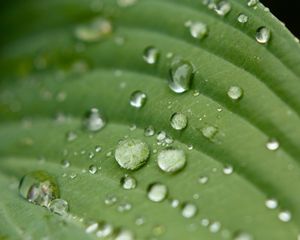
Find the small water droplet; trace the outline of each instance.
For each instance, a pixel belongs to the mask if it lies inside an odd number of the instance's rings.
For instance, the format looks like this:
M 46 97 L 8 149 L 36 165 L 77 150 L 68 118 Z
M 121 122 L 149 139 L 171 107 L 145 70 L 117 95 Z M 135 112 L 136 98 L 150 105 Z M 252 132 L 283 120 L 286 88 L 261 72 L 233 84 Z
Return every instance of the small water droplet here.
M 221 1 L 215 5 L 214 9 L 217 14 L 221 16 L 226 16 L 231 10 L 231 4 L 225 0 Z
M 207 227 L 209 226 L 210 222 L 208 219 L 204 218 L 203 220 L 202 218 L 200 222 L 202 226 Z
M 145 224 L 145 219 L 142 217 L 138 217 L 137 219 L 136 217 L 135 224 L 139 226 L 140 226 L 144 224 Z
M 249 7 L 254 7 L 258 4 L 258 0 L 249 0 L 247 4 Z
M 180 202 L 178 199 L 175 199 L 171 200 L 171 207 L 173 208 L 177 208 L 179 206 Z
M 132 93 L 130 97 L 130 105 L 133 107 L 138 108 L 142 108 L 145 104 L 147 99 L 147 95 L 144 93 L 140 91 L 136 91 Z
M 206 184 L 208 181 L 208 177 L 206 176 L 201 176 L 198 178 L 198 182 L 201 184 Z
M 172 173 L 176 172 L 180 170 L 184 167 L 186 163 L 186 159 L 184 151 L 180 149 L 171 148 L 167 148 L 167 149 L 160 151 L 157 158 L 157 163 L 160 169 L 165 172 L 170 173 Z
M 128 7 L 133 5 L 136 4 L 137 0 L 117 0 L 117 2 L 120 8 L 121 7 Z
M 199 90 L 194 90 L 193 95 L 195 97 L 199 96 L 200 94 Z
M 159 183 L 152 183 L 148 188 L 148 194 L 147 192 L 148 199 L 149 199 L 154 202 L 160 202 L 164 200 L 167 196 L 168 192 L 167 186 L 163 184 Z
M 147 137 L 153 136 L 155 134 L 155 130 L 153 126 L 149 126 L 145 128 L 144 131 L 144 135 Z
M 292 216 L 290 212 L 288 211 L 281 211 L 278 215 L 279 220 L 281 220 L 283 222 L 289 222 L 291 220 Z
M 143 53 L 143 58 L 145 62 L 152 65 L 153 64 L 157 63 L 160 55 L 159 50 L 152 46 L 150 46 L 146 48 Z
M 196 206 L 197 205 L 195 205 L 191 203 L 184 203 L 182 207 L 182 211 L 181 212 L 183 217 L 187 218 L 191 218 L 195 216 L 196 215 L 198 210 Z
M 127 140 L 120 141 L 115 151 L 115 159 L 119 165 L 123 168 L 131 170 L 134 170 L 144 165 L 149 157 L 150 151 L 148 145 L 144 142 L 140 140 L 136 139 L 125 139 Z
M 98 173 L 97 172 L 97 166 L 93 165 L 90 165 L 88 171 L 89 169 L 89 173 L 94 174 Z
M 131 204 L 126 202 L 127 203 L 120 203 L 117 209 L 118 209 L 119 212 L 126 212 L 130 210 L 131 210 L 132 206 Z
M 128 230 L 121 230 L 115 238 L 114 240 L 134 240 L 134 236 L 132 232 Z
M 238 19 L 237 17 L 238 22 L 243 24 L 248 22 L 248 16 L 242 13 L 240 15 L 239 13 Z
M 83 125 L 85 129 L 91 131 L 91 132 L 95 132 L 101 130 L 106 124 L 106 120 L 105 122 L 104 118 L 97 108 L 92 108 L 86 113 L 84 118 L 83 121 Z
M 50 211 L 62 216 L 66 216 L 69 210 L 69 206 L 68 202 L 63 199 L 57 199 L 59 198 L 52 200 L 49 205 L 48 207 Z
M 187 117 L 185 117 L 187 116 L 181 113 L 175 113 L 171 116 L 170 121 L 171 125 L 173 129 L 178 130 L 182 130 L 187 127 L 188 121 Z
M 197 21 L 198 22 L 187 21 L 185 24 L 185 26 L 189 28 L 190 33 L 193 38 L 200 39 L 204 38 L 208 33 L 208 29 L 207 25 L 201 22 Z
M 107 196 L 104 201 L 105 204 L 110 206 L 116 203 L 117 201 L 117 197 L 113 196 Z
M 77 139 L 77 135 L 76 132 L 72 131 L 68 131 L 70 132 L 67 132 L 66 137 L 67 141 L 70 142 L 71 142 Z
M 30 202 L 41 206 L 45 206 L 47 207 L 51 201 L 57 198 L 59 198 L 59 189 L 55 179 L 46 172 L 44 171 L 35 171 L 25 175 L 21 180 L 19 186 L 19 192 L 22 197 L 26 199 Z
M 202 129 L 201 131 L 203 136 L 209 139 L 211 139 L 217 134 L 218 130 L 216 127 L 212 126 L 207 126 L 203 128 Z
M 70 162 L 69 161 L 65 159 L 66 160 L 62 160 L 61 163 L 62 167 L 64 168 L 68 168 L 70 166 Z
M 268 42 L 271 36 L 271 33 L 269 29 L 265 27 L 261 27 L 257 29 L 256 34 L 256 40 L 258 43 L 265 44 Z
M 103 223 L 103 225 L 102 223 L 100 227 L 99 225 L 99 229 L 96 233 L 96 236 L 99 238 L 103 238 L 105 239 L 111 235 L 112 235 L 114 230 L 112 225 L 105 223 Z
M 241 88 L 238 86 L 232 86 L 228 89 L 227 94 L 228 95 L 230 99 L 234 100 L 238 100 L 243 96 L 243 92 L 242 88 Z
M 92 222 L 88 224 L 85 230 L 86 233 L 89 234 L 93 233 L 98 229 L 99 225 L 100 224 L 96 222 Z
M 209 227 L 209 231 L 213 233 L 216 233 L 220 231 L 221 227 L 221 223 L 219 222 L 212 222 Z
M 238 231 L 238 232 L 234 234 L 234 240 L 253 240 L 253 238 L 249 233 L 241 231 Z
M 132 131 L 136 130 L 137 126 L 135 124 L 131 124 L 129 127 L 129 130 Z
M 223 168 L 223 172 L 225 175 L 229 175 L 233 173 L 233 167 L 231 165 L 227 165 Z
M 279 146 L 279 142 L 275 139 L 270 139 L 266 144 L 266 148 L 271 151 L 274 151 L 278 149 L 280 145 Z
M 190 62 L 181 60 L 174 62 L 171 67 L 170 70 L 169 86 L 172 91 L 176 93 L 182 93 L 188 91 L 190 88 L 191 81 L 193 77 L 194 73 L 194 71 L 193 67 Z
M 130 176 L 126 175 L 125 176 L 121 178 L 121 185 L 123 188 L 124 189 L 128 190 L 136 188 L 137 183 L 136 179 Z
M 187 145 L 188 150 L 191 150 L 189 151 L 193 150 L 193 146 L 194 145 L 191 144 Z
M 278 203 L 276 199 L 272 198 L 268 199 L 265 201 L 265 206 L 270 209 L 276 209 L 278 205 Z
M 96 146 L 95 147 L 95 152 L 97 153 L 101 152 L 102 148 L 102 147 L 98 145 Z

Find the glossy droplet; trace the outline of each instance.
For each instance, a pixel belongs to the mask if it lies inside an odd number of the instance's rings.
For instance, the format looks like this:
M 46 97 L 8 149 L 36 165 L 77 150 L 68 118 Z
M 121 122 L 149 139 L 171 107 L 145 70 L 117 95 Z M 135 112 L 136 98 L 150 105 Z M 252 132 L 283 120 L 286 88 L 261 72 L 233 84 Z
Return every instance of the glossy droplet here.
M 278 205 L 278 203 L 276 199 L 270 198 L 272 199 L 267 199 L 265 202 L 265 206 L 270 209 L 276 209 Z
M 136 91 L 132 93 L 130 99 L 130 104 L 132 107 L 139 108 L 143 107 L 145 105 L 147 98 L 146 94 L 140 91 Z
M 144 50 L 143 57 L 144 61 L 149 64 L 153 64 L 157 63 L 158 60 L 160 55 L 159 50 L 152 46 L 149 47 L 148 47 Z
M 170 71 L 169 86 L 172 91 L 176 93 L 181 93 L 185 92 L 190 89 L 191 80 L 192 80 L 194 73 L 193 67 L 190 62 L 185 61 L 181 60 L 172 64 Z
M 68 168 L 70 166 L 70 162 L 67 160 L 63 160 L 62 159 L 61 164 L 63 168 Z
M 131 210 L 132 206 L 130 203 L 125 203 L 127 202 L 119 204 L 118 208 L 117 208 L 119 212 L 125 212 Z
M 115 204 L 117 201 L 118 200 L 117 197 L 113 196 L 107 196 L 104 201 L 105 204 L 110 206 Z
M 121 230 L 115 238 L 114 240 L 134 240 L 134 236 L 133 233 L 128 230 Z
M 198 182 L 201 184 L 206 184 L 208 181 L 208 177 L 206 176 L 201 176 L 198 178 Z
M 136 139 L 128 139 L 121 141 L 118 145 L 115 152 L 115 159 L 119 165 L 123 168 L 131 170 L 134 170 L 144 165 L 149 157 L 150 151 L 148 145 L 144 142 L 140 140 Z
M 256 34 L 256 40 L 258 43 L 265 44 L 268 42 L 271 36 L 271 33 L 269 29 L 265 27 L 261 27 L 257 29 Z
M 157 163 L 160 169 L 165 172 L 172 173 L 176 172 L 180 170 L 184 167 L 186 163 L 186 159 L 184 151 L 180 149 L 168 148 L 167 149 L 160 151 L 157 158 Z
M 95 152 L 97 153 L 101 152 L 102 148 L 102 147 L 98 145 L 96 146 L 95 147 Z
M 278 149 L 280 145 L 279 146 L 279 142 L 275 139 L 270 139 L 266 144 L 266 148 L 271 151 L 274 151 Z
M 225 175 L 229 175 L 233 173 L 233 167 L 230 165 L 228 165 L 223 168 L 223 172 Z
M 278 216 L 279 220 L 281 220 L 283 222 L 288 222 L 290 221 L 292 217 L 290 212 L 288 211 L 283 211 L 279 213 Z
M 51 201 L 48 207 L 50 211 L 62 216 L 68 215 L 67 214 L 69 210 L 69 207 L 68 202 L 63 199 L 55 199 Z
M 85 114 L 85 118 L 83 120 L 83 125 L 85 129 L 89 131 L 94 132 L 101 130 L 106 124 L 106 120 L 105 122 L 104 118 L 97 108 L 92 108 Z
M 59 189 L 55 179 L 46 172 L 44 171 L 37 171 L 29 173 L 22 178 L 19 185 L 19 192 L 22 197 L 26 199 L 30 202 L 41 206 L 45 206 L 47 207 L 51 201 L 57 198 L 59 198 Z
M 240 14 L 237 19 L 239 23 L 245 24 L 244 23 L 248 22 L 248 16 L 244 14 Z
M 209 231 L 213 233 L 216 233 L 220 231 L 221 227 L 221 223 L 219 222 L 212 222 L 209 227 Z
M 88 224 L 85 230 L 86 233 L 89 234 L 93 233 L 98 229 L 99 225 L 100 224 L 96 222 L 92 222 Z
M 92 174 L 96 174 L 97 172 L 97 166 L 93 165 L 90 165 L 88 171 L 89 169 L 89 173 Z
M 114 229 L 112 225 L 106 223 L 102 223 L 99 227 L 98 231 L 96 232 L 96 236 L 101 239 L 101 238 L 106 239 L 108 238 L 106 237 L 110 237 L 113 233 Z
M 190 33 L 193 38 L 200 39 L 204 38 L 208 33 L 208 29 L 207 25 L 201 22 L 197 21 L 198 22 L 187 21 L 185 24 L 185 26 L 189 28 Z
M 184 203 L 182 207 L 182 211 L 181 212 L 183 217 L 187 218 L 191 218 L 195 216 L 197 212 L 197 208 L 196 205 L 195 205 L 191 203 Z
M 218 130 L 216 127 L 212 126 L 207 126 L 203 128 L 202 129 L 201 131 L 203 136 L 209 139 L 211 139 L 217 134 Z
M 147 195 L 150 200 L 154 202 L 160 202 L 164 200 L 167 196 L 168 191 L 167 187 L 163 184 L 159 183 L 154 183 L 149 186 Z
M 145 128 L 144 131 L 144 135 L 147 137 L 153 136 L 155 134 L 155 130 L 153 126 L 149 126 Z
M 228 89 L 227 94 L 228 95 L 230 99 L 234 100 L 238 100 L 243 96 L 243 92 L 242 88 L 241 88 L 238 86 L 232 86 Z
M 178 199 L 175 199 L 171 200 L 171 207 L 173 208 L 177 208 L 178 207 L 180 203 Z
M 258 4 L 258 0 L 249 0 L 247 4 L 249 7 L 254 7 Z
M 253 240 L 252 234 L 251 236 L 249 233 L 240 231 L 236 233 L 235 232 L 234 239 L 235 240 Z
M 181 113 L 174 113 L 171 117 L 170 122 L 173 129 L 178 130 L 182 130 L 187 127 L 188 121 L 187 117 L 185 117 L 187 116 Z
M 127 175 L 121 178 L 121 185 L 123 188 L 124 189 L 128 190 L 136 188 L 137 183 L 135 178 L 134 178 L 130 176 Z
M 221 1 L 215 5 L 214 9 L 217 14 L 221 16 L 226 16 L 231 10 L 231 4 L 225 0 Z
M 77 135 L 76 132 L 72 131 L 68 131 L 70 132 L 67 132 L 66 137 L 67 141 L 70 142 L 71 142 L 77 139 Z
M 111 34 L 113 29 L 112 26 L 111 22 L 105 19 L 99 18 L 91 22 L 91 23 L 77 27 L 75 31 L 75 35 L 79 40 L 87 42 L 94 42 L 98 41 Z

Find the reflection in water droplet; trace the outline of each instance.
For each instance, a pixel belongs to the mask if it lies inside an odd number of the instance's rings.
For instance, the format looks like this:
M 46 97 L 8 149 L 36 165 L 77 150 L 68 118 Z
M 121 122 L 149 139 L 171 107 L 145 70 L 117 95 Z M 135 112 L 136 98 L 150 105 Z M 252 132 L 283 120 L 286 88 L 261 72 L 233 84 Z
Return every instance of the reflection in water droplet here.
M 69 207 L 68 202 L 63 199 L 57 199 L 59 198 L 52 200 L 49 205 L 48 207 L 50 211 L 62 216 L 68 215 L 67 214 L 69 210 Z
M 124 189 L 128 190 L 133 189 L 135 188 L 137 184 L 136 179 L 130 176 L 126 175 L 125 176 L 121 178 L 121 185 L 123 188 Z
M 47 207 L 51 201 L 57 198 L 59 198 L 59 189 L 55 179 L 46 172 L 44 171 L 35 171 L 25 175 L 21 180 L 19 186 L 19 192 L 22 197 L 26 199 L 30 202 L 41 206 L 45 206 Z
M 159 183 L 152 183 L 148 188 L 148 194 L 147 192 L 148 199 L 149 199 L 154 202 L 160 202 L 164 200 L 167 196 L 168 191 L 167 187 L 163 184 Z
M 168 148 L 167 149 L 160 151 L 157 158 L 157 161 L 159 168 L 165 172 L 172 173 L 176 172 L 180 170 L 184 167 L 186 163 L 186 159 L 184 151 L 180 149 Z
M 271 151 L 274 151 L 278 149 L 280 145 L 279 146 L 279 142 L 275 139 L 270 139 L 266 144 L 266 148 Z
M 130 104 L 132 107 L 139 108 L 143 107 L 145 105 L 147 98 L 146 94 L 140 91 L 136 91 L 132 93 L 130 99 Z
M 91 132 L 95 132 L 101 130 L 106 124 L 104 118 L 97 108 L 92 108 L 86 113 L 84 118 L 83 121 L 83 125 L 85 129 L 91 131 Z
M 173 129 L 178 130 L 182 130 L 187 127 L 188 121 L 187 117 L 185 117 L 187 116 L 181 113 L 174 113 L 171 117 L 170 122 Z
M 265 44 L 268 42 L 271 36 L 271 33 L 269 29 L 265 27 L 261 27 L 257 29 L 256 34 L 256 40 L 258 43 Z
M 155 130 L 153 126 L 149 126 L 145 128 L 144 131 L 144 135 L 147 137 L 153 136 L 155 134 Z
M 197 212 L 197 208 L 196 205 L 195 205 L 191 203 L 184 203 L 182 207 L 182 212 L 181 210 L 182 216 L 184 216 L 186 218 L 191 218 L 195 216 Z
M 225 0 L 221 1 L 215 5 L 214 9 L 217 14 L 221 16 L 226 16 L 231 10 L 231 4 Z
M 197 21 L 198 22 L 187 21 L 185 24 L 185 26 L 189 28 L 190 32 L 190 33 L 193 38 L 200 39 L 204 38 L 208 33 L 208 29 L 207 25 L 201 22 Z
M 279 220 L 281 220 L 283 222 L 289 222 L 291 220 L 292 216 L 290 212 L 288 211 L 281 211 L 278 215 Z
M 185 92 L 190 89 L 191 80 L 192 80 L 194 73 L 193 66 L 187 61 L 180 60 L 175 62 L 171 65 L 170 71 L 169 86 L 172 91 L 176 93 L 181 93 Z
M 272 198 L 268 199 L 265 201 L 265 206 L 270 209 L 276 209 L 278 205 L 278 203 L 276 199 Z
M 115 151 L 115 159 L 119 165 L 123 168 L 131 170 L 134 170 L 144 165 L 149 157 L 150 152 L 149 148 L 146 143 L 140 140 L 136 139 L 125 139 L 127 140 L 120 141 Z
M 234 100 L 238 100 L 243 96 L 243 92 L 242 88 L 241 88 L 238 86 L 231 86 L 228 90 L 227 94 L 230 98 L 230 99 Z
M 244 14 L 240 14 L 237 19 L 239 23 L 242 23 L 243 24 L 248 22 L 248 16 Z
M 160 55 L 159 52 L 159 50 L 152 46 L 149 46 L 151 47 L 147 47 L 144 51 L 143 56 L 144 61 L 149 64 L 153 64 L 157 63 L 158 60 Z

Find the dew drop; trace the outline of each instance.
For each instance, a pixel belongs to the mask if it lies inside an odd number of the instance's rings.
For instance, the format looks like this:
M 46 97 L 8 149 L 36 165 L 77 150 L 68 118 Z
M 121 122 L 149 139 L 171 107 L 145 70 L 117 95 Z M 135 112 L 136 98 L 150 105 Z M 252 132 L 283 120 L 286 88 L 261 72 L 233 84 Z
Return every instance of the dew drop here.
M 88 171 L 89 169 L 89 173 L 92 174 L 96 174 L 97 172 L 97 166 L 93 165 L 90 165 Z
M 159 50 L 152 46 L 150 46 L 146 48 L 143 53 L 143 58 L 145 62 L 152 65 L 153 64 L 157 63 L 160 55 Z
M 203 128 L 202 129 L 201 131 L 203 136 L 209 139 L 211 139 L 217 134 L 218 130 L 216 127 L 212 126 L 207 126 Z
M 171 125 L 173 129 L 178 130 L 182 130 L 187 127 L 188 121 L 187 117 L 185 117 L 187 116 L 181 113 L 175 113 L 171 116 L 170 121 Z
M 111 235 L 112 235 L 114 230 L 112 225 L 105 223 L 103 223 L 100 227 L 99 225 L 99 229 L 96 233 L 96 236 L 99 238 L 105 238 L 105 239 Z
M 70 132 L 67 132 L 66 137 L 67 141 L 70 142 L 71 142 L 77 139 L 77 135 L 76 132 L 72 131 L 68 131 Z
M 272 198 L 268 199 L 265 201 L 265 206 L 270 209 L 276 209 L 278 205 L 278 203 L 276 199 Z
M 115 159 L 119 165 L 123 168 L 131 170 L 134 170 L 140 167 L 145 164 L 148 158 L 150 153 L 148 145 L 144 142 L 140 140 L 136 139 L 125 139 L 127 140 L 120 141 L 115 151 Z
M 217 14 L 221 16 L 226 16 L 231 10 L 231 4 L 228 2 L 224 0 L 222 1 L 221 1 L 215 5 L 214 9 Z
M 63 199 L 60 199 L 58 198 L 51 201 L 48 207 L 50 211 L 62 216 L 66 216 L 67 215 L 69 210 L 69 206 L 68 202 Z
M 142 217 L 138 217 L 137 219 L 136 217 L 135 223 L 137 226 L 141 226 L 141 225 L 145 224 L 145 219 Z
M 230 165 L 226 165 L 223 169 L 223 173 L 226 175 L 231 175 L 233 172 L 233 167 Z
M 197 209 L 198 210 L 196 206 L 197 205 L 195 205 L 191 203 L 184 203 L 182 207 L 182 211 L 181 212 L 182 216 L 186 218 L 190 218 L 194 217 L 197 213 Z
M 102 148 L 102 147 L 98 145 L 96 146 L 95 147 L 95 152 L 97 153 L 101 152 Z
M 130 97 L 130 104 L 132 107 L 139 108 L 143 107 L 145 104 L 147 99 L 147 95 L 144 93 L 140 91 L 136 91 L 132 93 Z
M 85 230 L 86 233 L 89 234 L 93 233 L 98 229 L 99 225 L 100 224 L 96 222 L 92 222 L 88 224 Z
M 133 5 L 136 4 L 137 0 L 117 0 L 117 2 L 120 8 L 121 7 L 128 7 Z
M 157 163 L 160 169 L 165 172 L 169 173 L 173 173 L 178 171 L 182 169 L 185 166 L 186 162 L 186 157 L 184 151 L 180 149 L 171 148 L 167 148 L 167 149 L 160 151 L 157 158 Z
M 228 89 L 227 94 L 228 95 L 230 99 L 234 100 L 238 100 L 243 96 L 243 92 L 242 88 L 241 88 L 238 86 L 232 86 Z
M 198 22 L 187 21 L 185 24 L 185 26 L 189 28 L 190 33 L 193 38 L 200 39 L 204 38 L 208 33 L 208 29 L 207 25 L 201 22 L 197 21 Z
M 249 0 L 247 4 L 249 7 L 254 7 L 258 4 L 258 0 Z
M 119 204 L 118 208 L 117 208 L 119 212 L 125 212 L 131 210 L 132 206 L 130 203 L 122 203 L 120 204 Z
M 234 238 L 232 239 L 237 240 L 253 240 L 252 234 L 251 236 L 249 233 L 241 231 L 238 231 L 238 232 L 234 234 Z
M 175 199 L 171 200 L 171 207 L 173 208 L 177 208 L 178 207 L 180 203 L 178 199 Z
M 205 219 L 201 219 L 200 224 L 205 227 L 208 227 L 210 223 L 210 221 L 208 219 L 204 218 Z
M 67 160 L 63 160 L 62 159 L 61 164 L 63 168 L 68 168 L 70 166 L 70 162 Z
M 292 217 L 290 212 L 288 211 L 281 211 L 278 215 L 279 220 L 281 220 L 283 222 L 288 222 L 290 221 Z
M 201 184 L 206 184 L 208 181 L 208 177 L 206 176 L 201 176 L 198 178 L 198 182 Z
M 45 206 L 47 207 L 51 201 L 57 198 L 59 198 L 59 189 L 55 179 L 46 172 L 44 171 L 35 171 L 25 175 L 21 180 L 19 186 L 19 192 L 22 197 L 26 199 L 30 202 L 41 206 Z
M 154 135 L 155 134 L 155 130 L 153 126 L 149 126 L 144 129 L 144 134 L 146 137 L 150 137 Z
M 107 196 L 104 201 L 105 204 L 110 206 L 115 204 L 117 201 L 117 197 L 113 196 Z
M 173 63 L 170 69 L 169 87 L 173 92 L 178 93 L 182 93 L 188 91 L 190 88 L 191 81 L 193 77 L 194 73 L 193 67 L 190 62 L 181 60 L 178 61 Z
M 134 240 L 134 236 L 132 232 L 128 230 L 121 230 L 115 238 L 114 240 Z
M 85 129 L 89 131 L 94 132 L 101 130 L 106 124 L 106 120 L 105 122 L 104 118 L 97 108 L 92 108 L 86 113 L 84 118 L 83 121 L 83 125 Z
M 238 19 L 237 17 L 238 22 L 243 24 L 248 22 L 248 16 L 244 14 L 241 13 L 238 17 Z
M 275 139 L 270 139 L 266 144 L 266 148 L 271 151 L 274 151 L 278 149 L 280 145 L 279 142 Z
M 220 222 L 212 222 L 209 227 L 209 231 L 213 233 L 216 233 L 220 231 L 221 227 L 221 226 Z
M 154 202 L 160 202 L 164 200 L 167 196 L 168 190 L 166 185 L 159 183 L 153 183 L 148 187 L 148 191 L 147 193 L 148 199 Z
M 137 183 L 136 179 L 130 176 L 126 175 L 125 176 L 121 178 L 121 185 L 123 188 L 124 189 L 128 190 L 136 188 Z
M 258 43 L 265 44 L 268 42 L 271 36 L 271 33 L 269 29 L 265 27 L 261 27 L 257 29 L 256 34 L 256 40 Z

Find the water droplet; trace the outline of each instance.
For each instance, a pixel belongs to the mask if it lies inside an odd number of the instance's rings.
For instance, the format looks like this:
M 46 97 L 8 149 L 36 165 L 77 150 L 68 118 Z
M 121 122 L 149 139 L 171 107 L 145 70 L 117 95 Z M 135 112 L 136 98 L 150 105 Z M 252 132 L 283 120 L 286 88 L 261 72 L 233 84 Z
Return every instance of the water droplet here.
M 208 29 L 207 25 L 201 22 L 197 21 L 198 22 L 187 21 L 185 24 L 185 26 L 189 28 L 190 33 L 193 38 L 200 39 L 204 38 L 208 33 Z
M 212 126 L 207 126 L 203 128 L 202 129 L 201 131 L 203 136 L 209 139 L 211 139 L 217 134 L 218 130 L 216 127 Z
M 93 165 L 90 165 L 89 168 L 89 172 L 92 174 L 96 174 L 97 172 L 97 166 Z
M 137 183 L 135 178 L 131 177 L 132 176 L 125 175 L 125 176 L 121 178 L 121 184 L 123 188 L 124 189 L 128 190 L 136 188 Z
M 143 58 L 145 62 L 149 64 L 153 64 L 157 63 L 158 60 L 160 55 L 159 50 L 152 46 L 149 46 L 151 47 L 147 47 L 144 51 L 143 54 Z
M 134 170 L 140 167 L 145 164 L 148 158 L 150 153 L 149 148 L 146 143 L 140 140 L 136 139 L 125 139 L 127 140 L 120 141 L 116 149 L 115 154 L 115 158 L 118 164 L 123 168 L 131 170 Z
M 139 108 L 143 107 L 145 104 L 147 99 L 147 95 L 144 93 L 140 91 L 136 91 L 132 93 L 130 99 L 130 104 L 132 107 Z
M 228 2 L 224 0 L 222 1 L 221 1 L 215 5 L 214 9 L 217 14 L 221 16 L 226 16 L 231 10 L 231 4 Z
M 175 199 L 171 200 L 171 207 L 173 208 L 177 208 L 178 207 L 180 203 L 178 199 Z
M 181 93 L 185 92 L 190 89 L 191 80 L 192 80 L 194 73 L 193 66 L 187 61 L 180 60 L 173 63 L 170 69 L 170 73 L 169 86 L 172 91 L 176 93 Z
M 196 206 L 197 205 L 195 205 L 191 203 L 184 203 L 182 207 L 182 211 L 181 212 L 183 216 L 183 217 L 187 218 L 191 218 L 195 216 L 197 214 L 197 210 L 198 210 Z
M 147 137 L 153 136 L 155 134 L 155 130 L 153 126 L 149 126 L 145 128 L 144 131 L 144 135 Z
M 136 217 L 135 224 L 139 226 L 140 226 L 144 224 L 145 224 L 145 219 L 142 217 L 138 217 L 137 219 Z
M 238 100 L 243 96 L 243 92 L 242 88 L 241 88 L 238 86 L 232 86 L 228 89 L 227 94 L 228 95 L 230 99 L 234 100 Z
M 98 229 L 99 225 L 100 224 L 96 222 L 92 222 L 88 224 L 85 230 L 86 233 L 89 234 L 93 233 Z
M 111 34 L 113 29 L 112 26 L 111 22 L 105 19 L 99 18 L 97 18 L 90 23 L 85 25 L 78 26 L 75 31 L 75 36 L 80 40 L 86 42 L 94 42 L 98 41 Z
M 188 150 L 193 150 L 193 146 L 194 145 L 191 144 L 187 145 Z
M 229 175 L 233 173 L 233 167 L 231 165 L 227 165 L 223 168 L 223 172 L 225 175 Z
M 63 199 L 55 199 L 51 201 L 48 207 L 50 211 L 62 216 L 66 216 L 69 210 L 69 207 L 68 202 Z
M 200 222 L 202 226 L 207 227 L 209 226 L 210 222 L 208 219 L 204 218 L 203 220 L 202 218 Z
M 193 95 L 195 97 L 199 96 L 200 94 L 199 90 L 194 90 Z
M 292 217 L 290 212 L 288 211 L 281 211 L 278 215 L 279 220 L 281 220 L 283 222 L 288 222 L 290 221 Z
M 122 203 L 120 204 L 119 204 L 118 208 L 117 208 L 119 212 L 125 212 L 131 210 L 132 206 L 130 203 Z
M 97 108 L 91 108 L 85 115 L 85 119 L 84 117 L 83 124 L 84 128 L 92 132 L 95 132 L 101 130 L 106 124 L 104 118 Z
M 198 178 L 198 182 L 201 184 L 206 184 L 208 181 L 208 177 L 206 176 L 201 176 Z
M 137 126 L 135 124 L 131 124 L 129 127 L 129 130 L 132 131 L 136 130 Z
M 171 117 L 170 122 L 173 129 L 178 130 L 182 130 L 187 127 L 188 121 L 187 117 L 185 117 L 187 116 L 181 113 L 174 113 Z
M 265 201 L 265 206 L 270 209 L 276 209 L 278 205 L 278 203 L 276 199 L 272 198 L 268 199 Z
M 117 201 L 117 197 L 113 196 L 107 196 L 104 201 L 105 204 L 110 206 L 115 204 Z
M 72 141 L 76 140 L 77 136 L 76 132 L 72 131 L 69 131 L 68 133 L 67 131 L 66 138 L 68 142 L 72 142 Z
M 238 232 L 234 234 L 234 240 L 253 240 L 253 237 L 248 233 L 240 231 L 238 231 Z
M 128 230 L 121 230 L 115 238 L 114 240 L 134 240 L 134 236 L 133 233 Z
M 176 172 L 180 170 L 184 167 L 186 163 L 186 159 L 184 151 L 180 149 L 168 148 L 167 149 L 160 151 L 157 158 L 157 162 L 160 169 L 165 172 L 172 173 Z
M 220 222 L 212 222 L 209 227 L 209 231 L 213 233 L 216 233 L 220 231 L 221 227 L 221 226 Z
M 257 29 L 256 34 L 256 40 L 258 43 L 265 44 L 268 42 L 271 36 L 271 33 L 269 29 L 265 27 L 261 27 Z
M 279 146 L 279 142 L 275 139 L 270 139 L 266 144 L 266 148 L 271 151 L 274 151 L 278 149 L 280 145 Z
M 238 19 L 237 17 L 238 22 L 243 24 L 248 22 L 248 16 L 244 14 L 241 13 L 238 17 Z
M 160 202 L 164 200 L 167 196 L 168 191 L 167 186 L 163 185 L 165 184 L 157 183 L 153 183 L 148 187 L 148 191 L 147 195 L 150 200 L 154 202 Z
M 68 168 L 70 166 L 70 162 L 67 160 L 63 160 L 62 159 L 61 164 L 63 168 Z
M 46 172 L 44 171 L 35 171 L 25 175 L 21 180 L 19 186 L 19 192 L 22 197 L 26 199 L 30 202 L 41 206 L 45 206 L 47 207 L 51 201 L 59 197 L 59 189 L 55 179 Z
M 108 237 L 113 234 L 113 232 L 114 230 L 112 225 L 105 223 L 103 223 L 103 225 L 102 223 L 100 227 L 99 225 L 99 229 L 96 233 L 96 236 L 99 238 L 105 238 L 105 240 L 107 236 Z
M 258 0 L 249 0 L 247 4 L 249 7 L 254 7 L 258 4 Z
M 117 0 L 117 2 L 120 8 L 121 7 L 128 7 L 133 5 L 136 4 L 137 0 Z
M 102 147 L 98 145 L 96 146 L 95 147 L 95 152 L 97 153 L 101 152 L 102 148 Z

